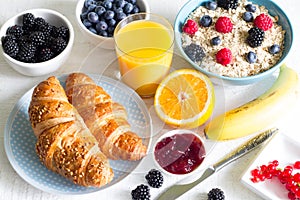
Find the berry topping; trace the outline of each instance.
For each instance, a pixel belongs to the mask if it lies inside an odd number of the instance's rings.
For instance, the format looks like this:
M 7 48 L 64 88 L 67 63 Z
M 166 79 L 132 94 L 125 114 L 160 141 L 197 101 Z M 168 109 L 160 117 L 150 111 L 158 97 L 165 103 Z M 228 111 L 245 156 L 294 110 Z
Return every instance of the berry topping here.
M 254 13 L 255 11 L 256 13 L 256 6 L 255 5 L 250 3 L 249 5 L 248 3 L 245 7 L 246 11 Z
M 231 22 L 230 18 L 226 17 L 219 17 L 216 22 L 215 25 L 216 31 L 222 33 L 227 33 L 231 32 L 233 28 L 233 24 Z
M 254 18 L 252 13 L 247 11 L 248 12 L 244 12 L 243 15 L 243 17 L 244 21 L 248 22 L 252 22 Z
M 188 34 L 192 35 L 195 34 L 198 29 L 198 25 L 194 20 L 190 19 L 188 19 L 183 28 L 183 31 Z
M 200 21 L 200 25 L 202 25 L 204 27 L 209 27 L 212 23 L 212 19 L 209 15 L 205 15 L 201 17 Z
M 150 186 L 156 188 L 160 188 L 162 186 L 163 182 L 163 177 L 162 173 L 158 170 L 154 169 L 151 169 L 146 175 L 145 177 L 147 181 Z
M 150 188 L 146 185 L 142 184 L 138 186 L 133 190 L 131 192 L 132 200 L 150 200 Z
M 217 4 L 218 6 L 223 8 L 227 10 L 230 9 L 236 9 L 238 5 L 238 0 L 217 0 Z
M 221 40 L 219 36 L 217 36 L 211 39 L 211 44 L 214 45 L 214 46 L 219 45 L 221 44 Z
M 252 47 L 256 47 L 261 46 L 262 42 L 263 42 L 265 33 L 264 32 L 262 29 L 255 27 L 253 28 L 251 28 L 248 32 L 247 43 Z
M 184 50 L 184 51 L 190 59 L 194 62 L 201 62 L 205 56 L 205 53 L 202 47 L 196 44 L 192 43 L 191 44 L 185 47 Z
M 221 189 L 217 188 L 214 188 L 210 190 L 208 194 L 208 200 L 225 200 L 225 195 L 223 191 Z
M 259 28 L 265 31 L 270 30 L 268 29 L 272 28 L 273 24 L 273 22 L 271 18 L 267 15 L 263 13 L 259 15 L 254 19 L 254 25 Z
M 215 10 L 217 7 L 217 3 L 213 1 L 208 1 L 207 3 L 206 1 L 205 7 L 210 10 Z
M 246 56 L 246 60 L 250 63 L 255 63 L 257 59 L 257 55 L 253 52 L 251 51 L 249 52 L 248 52 Z
M 276 54 L 280 52 L 280 46 L 277 44 L 275 44 L 271 46 L 270 45 L 269 49 L 268 49 L 270 54 Z
M 219 50 L 216 55 L 216 59 L 217 63 L 224 65 L 224 66 L 231 63 L 232 59 L 232 54 L 231 50 L 227 48 L 222 48 L 224 49 Z

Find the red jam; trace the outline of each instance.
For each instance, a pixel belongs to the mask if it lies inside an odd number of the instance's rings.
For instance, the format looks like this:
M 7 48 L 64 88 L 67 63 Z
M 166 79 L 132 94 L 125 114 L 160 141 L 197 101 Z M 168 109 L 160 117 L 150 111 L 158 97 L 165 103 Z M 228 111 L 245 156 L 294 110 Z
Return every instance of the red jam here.
M 169 172 L 173 174 L 186 174 L 191 172 L 197 168 L 203 161 L 205 157 L 205 148 L 202 142 L 199 138 L 192 134 L 188 133 L 182 134 L 176 134 L 172 136 L 165 138 L 158 142 L 155 147 L 154 154 L 156 160 L 162 168 Z

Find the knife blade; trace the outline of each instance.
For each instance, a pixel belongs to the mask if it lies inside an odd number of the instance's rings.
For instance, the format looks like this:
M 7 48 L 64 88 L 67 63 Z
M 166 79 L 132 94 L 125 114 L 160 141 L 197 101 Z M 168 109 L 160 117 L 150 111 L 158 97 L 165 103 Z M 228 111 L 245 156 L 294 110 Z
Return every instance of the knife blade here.
M 166 200 L 175 199 L 179 197 L 212 175 L 228 164 L 239 158 L 244 155 L 251 151 L 257 147 L 265 143 L 274 135 L 278 132 L 278 128 L 273 128 L 265 131 L 257 135 L 245 142 L 220 160 L 214 164 L 208 167 L 203 173 L 200 178 L 195 181 L 191 183 L 185 184 L 180 185 L 180 184 L 172 186 L 162 193 L 156 200 Z

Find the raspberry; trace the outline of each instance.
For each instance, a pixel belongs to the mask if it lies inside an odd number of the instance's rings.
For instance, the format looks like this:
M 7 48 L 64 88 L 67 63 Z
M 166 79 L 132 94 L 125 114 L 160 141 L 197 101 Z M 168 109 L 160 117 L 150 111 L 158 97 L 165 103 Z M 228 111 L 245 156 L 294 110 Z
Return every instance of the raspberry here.
M 231 63 L 232 59 L 232 55 L 231 50 L 227 48 L 222 48 L 224 49 L 219 50 L 216 55 L 216 59 L 217 63 L 219 63 L 225 66 L 226 65 Z
M 271 18 L 267 15 L 263 13 L 259 15 L 254 19 L 254 25 L 259 28 L 265 31 L 270 30 L 268 29 L 272 28 L 273 24 L 273 22 Z
M 185 25 L 184 24 L 183 30 L 184 32 L 191 35 L 195 34 L 198 29 L 198 25 L 194 20 L 190 19 L 188 20 L 187 21 Z
M 233 28 L 233 24 L 231 22 L 230 18 L 226 17 L 219 17 L 216 22 L 215 24 L 215 28 L 217 32 L 223 33 L 227 33 L 231 32 Z

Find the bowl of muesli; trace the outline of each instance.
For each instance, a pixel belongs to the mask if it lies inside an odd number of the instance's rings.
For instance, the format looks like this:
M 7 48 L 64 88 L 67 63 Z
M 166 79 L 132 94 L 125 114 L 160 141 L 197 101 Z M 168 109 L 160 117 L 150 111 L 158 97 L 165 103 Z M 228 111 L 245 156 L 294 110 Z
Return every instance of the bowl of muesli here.
M 284 11 L 280 7 L 270 0 L 190 0 L 180 10 L 176 17 L 174 25 L 175 39 L 178 48 L 183 57 L 195 68 L 209 76 L 213 82 L 218 84 L 241 85 L 251 84 L 261 80 L 274 74 L 279 68 L 291 49 L 293 41 L 293 32 L 291 23 Z

